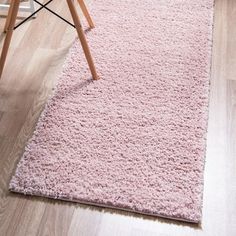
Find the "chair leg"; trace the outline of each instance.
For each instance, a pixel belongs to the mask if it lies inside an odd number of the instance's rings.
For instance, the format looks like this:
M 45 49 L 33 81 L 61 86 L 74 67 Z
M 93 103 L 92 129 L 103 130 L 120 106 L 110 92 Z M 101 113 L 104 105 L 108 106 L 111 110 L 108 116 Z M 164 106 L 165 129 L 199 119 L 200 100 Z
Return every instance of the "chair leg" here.
M 91 17 L 84 2 L 84 0 L 77 0 L 84 15 L 87 20 L 88 24 L 89 24 L 90 28 L 94 28 L 95 27 Z
M 99 79 L 98 75 L 97 75 L 95 67 L 90 51 L 84 34 L 80 20 L 74 5 L 73 0 L 67 0 L 67 3 L 71 14 L 77 31 L 78 35 L 79 38 L 85 55 L 87 61 L 93 78 L 95 80 Z
M 20 3 L 20 0 L 12 0 L 11 3 L 12 13 L 10 17 L 9 24 L 8 28 L 7 26 L 7 31 L 3 46 L 1 54 L 0 63 L 0 79 L 2 74 L 2 73 L 6 59 L 7 55 L 11 40 L 15 24 L 18 11 Z
M 10 4 L 10 6 L 8 10 L 8 12 L 5 23 L 4 27 L 4 31 L 6 34 L 7 29 L 8 29 L 11 16 L 13 8 L 13 4 Z M 29 0 L 29 4 L 30 12 L 33 13 L 35 12 L 35 7 L 34 2 L 33 0 Z M 35 15 L 34 14 L 32 18 L 36 18 L 36 13 Z M 11 2 L 13 2 L 12 0 Z M 20 7 L 19 8 L 20 10 Z
M 6 32 L 9 26 L 10 21 L 11 17 L 14 4 L 14 1 L 11 1 L 9 9 L 8 8 L 8 13 L 6 19 L 4 27 L 4 32 Z

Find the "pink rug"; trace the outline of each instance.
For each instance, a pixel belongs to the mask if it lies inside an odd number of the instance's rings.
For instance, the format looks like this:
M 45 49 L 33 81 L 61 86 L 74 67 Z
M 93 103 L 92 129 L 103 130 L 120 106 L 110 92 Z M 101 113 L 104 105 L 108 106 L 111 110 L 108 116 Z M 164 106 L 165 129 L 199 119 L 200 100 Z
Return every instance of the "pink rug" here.
M 27 146 L 10 183 L 11 191 L 115 208 L 186 221 L 197 222 L 201 220 L 204 162 L 206 143 L 208 109 L 213 10 L 213 0 L 148 0 L 144 1 L 130 0 L 95 0 L 89 7 L 97 27 L 87 34 L 101 79 L 97 81 L 91 81 L 90 74 L 79 43 L 75 43 L 71 49 L 56 89 L 39 120 L 35 131 Z

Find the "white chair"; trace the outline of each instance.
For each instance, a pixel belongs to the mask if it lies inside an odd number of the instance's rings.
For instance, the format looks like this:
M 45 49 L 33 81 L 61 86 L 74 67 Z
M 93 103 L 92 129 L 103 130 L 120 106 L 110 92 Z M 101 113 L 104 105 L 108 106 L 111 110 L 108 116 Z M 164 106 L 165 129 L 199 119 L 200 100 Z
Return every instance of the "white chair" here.
M 73 20 L 75 25 L 71 25 L 77 30 L 79 40 L 80 40 L 86 59 L 91 72 L 92 76 L 94 80 L 99 79 L 95 67 L 85 35 L 81 24 L 79 15 L 77 13 L 76 8 L 74 2 L 74 0 L 65 0 L 63 1 L 67 1 L 68 6 Z M 21 0 L 11 0 L 11 4 L 9 9 L 8 14 L 5 25 L 6 35 L 3 45 L 3 46 L 0 59 L 0 79 L 2 74 L 2 73 L 8 51 L 10 44 L 13 32 L 15 28 L 15 23 Z M 84 0 L 77 0 L 86 19 L 87 19 L 88 23 L 91 28 L 95 27 L 84 2 Z M 41 5 L 41 8 L 37 9 L 34 13 L 34 14 L 43 9 L 45 9 L 55 14 L 55 13 L 50 10 L 50 9 L 46 7 L 52 0 L 49 0 L 47 3 L 41 4 L 38 0 L 34 0 L 37 4 Z M 56 15 L 61 18 L 57 13 Z M 72 23 L 67 22 L 70 24 Z

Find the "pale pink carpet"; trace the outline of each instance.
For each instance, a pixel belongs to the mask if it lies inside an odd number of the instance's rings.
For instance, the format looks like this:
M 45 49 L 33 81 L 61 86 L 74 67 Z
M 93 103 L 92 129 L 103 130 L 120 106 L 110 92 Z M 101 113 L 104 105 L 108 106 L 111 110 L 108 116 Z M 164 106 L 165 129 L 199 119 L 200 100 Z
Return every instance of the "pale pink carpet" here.
M 90 74 L 80 44 L 76 42 L 70 51 L 57 87 L 40 118 L 35 131 L 26 148 L 23 156 L 10 183 L 10 190 L 26 194 L 43 196 L 121 209 L 192 222 L 200 222 L 202 213 L 203 178 L 208 114 L 209 84 L 212 38 L 213 0 L 147 0 L 143 1 L 131 0 L 94 0 L 89 8 L 96 24 L 96 28 L 86 33 L 88 38 L 100 77 L 99 81 L 91 82 Z

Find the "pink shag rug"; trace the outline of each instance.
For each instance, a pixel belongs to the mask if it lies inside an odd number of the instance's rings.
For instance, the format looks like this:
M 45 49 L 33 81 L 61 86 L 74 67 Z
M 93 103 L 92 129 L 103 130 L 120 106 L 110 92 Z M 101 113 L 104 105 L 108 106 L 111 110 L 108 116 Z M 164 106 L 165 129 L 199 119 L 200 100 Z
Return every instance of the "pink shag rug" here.
M 71 49 L 55 92 L 48 102 L 39 120 L 35 131 L 27 145 L 10 184 L 10 190 L 16 192 L 115 208 L 146 214 L 192 222 L 199 222 L 201 218 L 203 187 L 203 179 L 208 113 L 210 65 L 212 40 L 213 0 L 148 0 L 144 1 L 130 0 L 96 0 L 89 6 L 97 28 L 86 33 L 101 79 L 93 82 L 80 45 L 77 41 Z

